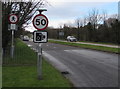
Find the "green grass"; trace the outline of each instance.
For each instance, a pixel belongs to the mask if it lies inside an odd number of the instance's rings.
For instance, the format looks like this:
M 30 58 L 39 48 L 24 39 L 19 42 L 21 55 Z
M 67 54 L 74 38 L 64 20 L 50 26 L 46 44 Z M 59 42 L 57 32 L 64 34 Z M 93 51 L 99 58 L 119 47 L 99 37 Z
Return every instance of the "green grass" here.
M 63 77 L 60 73 L 59 71 L 58 71 L 45 61 L 43 61 L 43 78 L 42 80 L 38 80 L 37 77 L 37 70 L 36 66 L 24 66 L 8 67 L 3 67 L 3 87 L 69 87 L 71 86 L 68 80 Z
M 13 59 L 9 56 L 11 55 L 7 55 L 5 56 L 3 61 L 4 65 L 8 66 L 9 65 L 35 65 L 36 64 L 37 54 L 24 43 L 19 39 L 17 39 L 15 43 L 15 53 L 14 51 L 15 54 Z
M 42 72 L 43 78 L 42 80 L 38 80 L 37 77 L 37 64 L 36 66 L 37 57 L 36 53 L 33 51 L 28 47 L 20 40 L 17 39 L 16 44 L 16 54 L 14 59 L 12 59 L 7 57 L 7 59 L 3 61 L 6 63 L 3 65 L 2 70 L 3 68 L 2 73 L 2 86 L 5 87 L 72 87 L 72 84 L 64 77 L 63 76 L 60 72 L 53 67 L 53 66 L 43 59 L 43 63 L 42 68 L 43 68 Z M 9 58 L 10 61 L 8 62 L 8 60 Z M 12 60 L 17 60 L 15 61 Z M 6 62 L 4 61 L 7 61 L 7 62 Z
M 102 44 L 107 45 L 111 45 L 115 46 L 119 44 L 109 43 L 105 42 L 107 43 L 104 42 L 96 42 L 84 41 L 78 41 L 81 42 L 89 43 Z
M 98 42 L 86 41 L 79 41 L 79 42 L 92 43 L 98 44 L 111 45 L 116 46 L 120 44 L 115 43 L 117 44 L 113 43 L 105 42 Z M 54 39 L 56 40 L 67 41 L 64 39 Z
M 92 49 L 102 51 L 108 52 L 119 53 L 118 49 L 119 51 L 120 49 L 120 48 L 114 48 L 101 46 L 92 45 L 86 44 L 81 44 L 69 42 L 65 42 L 59 41 L 49 40 L 49 42 L 60 44 L 72 46 L 84 48 Z

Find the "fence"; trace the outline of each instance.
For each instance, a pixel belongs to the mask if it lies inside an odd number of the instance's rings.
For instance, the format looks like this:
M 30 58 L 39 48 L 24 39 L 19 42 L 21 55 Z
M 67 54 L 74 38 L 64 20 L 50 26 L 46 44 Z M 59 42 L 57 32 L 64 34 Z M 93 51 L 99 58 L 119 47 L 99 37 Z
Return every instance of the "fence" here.
M 14 55 L 12 59 L 11 54 L 11 47 L 6 47 L 8 48 L 4 49 L 3 54 L 3 66 L 7 66 L 11 65 L 15 66 L 16 65 L 36 65 L 37 60 L 36 56 L 37 58 L 37 53 L 35 52 L 23 42 L 22 41 L 17 39 L 17 41 L 15 43 Z

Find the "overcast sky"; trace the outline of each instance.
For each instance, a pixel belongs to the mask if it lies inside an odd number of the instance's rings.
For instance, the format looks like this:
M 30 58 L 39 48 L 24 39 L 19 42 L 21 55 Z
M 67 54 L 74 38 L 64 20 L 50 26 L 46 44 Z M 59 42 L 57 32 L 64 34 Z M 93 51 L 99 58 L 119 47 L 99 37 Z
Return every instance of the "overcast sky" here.
M 48 11 L 43 13 L 48 17 L 49 21 L 49 25 L 47 26 L 57 28 L 61 27 L 59 26 L 65 24 L 69 24 L 73 25 L 76 19 L 81 18 L 81 19 L 88 16 L 89 12 L 93 9 L 95 8 L 95 9 L 99 10 L 99 12 L 101 15 L 103 11 L 106 11 L 108 15 L 117 14 L 118 12 L 118 1 L 116 0 L 109 0 L 109 3 L 108 0 L 103 0 L 107 2 L 104 2 L 101 0 L 101 2 L 92 2 L 94 1 L 90 2 L 90 0 L 88 3 L 88 0 L 84 0 L 84 2 L 81 2 L 81 0 L 46 0 L 48 1 L 50 5 L 48 5 L 45 7 L 47 10 Z M 30 27 L 26 29 L 31 29 L 30 31 L 36 30 L 32 27 L 32 25 L 31 23 L 31 27 Z

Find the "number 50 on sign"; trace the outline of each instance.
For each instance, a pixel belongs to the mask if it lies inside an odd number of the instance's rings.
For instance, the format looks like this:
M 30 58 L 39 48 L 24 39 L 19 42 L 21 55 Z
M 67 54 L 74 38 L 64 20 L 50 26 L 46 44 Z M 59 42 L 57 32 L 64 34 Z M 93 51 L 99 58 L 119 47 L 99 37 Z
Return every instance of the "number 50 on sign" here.
M 40 15 L 36 15 L 33 20 L 33 26 L 38 30 L 45 30 L 47 28 L 48 24 L 48 20 L 46 16 L 42 14 L 38 14 Z

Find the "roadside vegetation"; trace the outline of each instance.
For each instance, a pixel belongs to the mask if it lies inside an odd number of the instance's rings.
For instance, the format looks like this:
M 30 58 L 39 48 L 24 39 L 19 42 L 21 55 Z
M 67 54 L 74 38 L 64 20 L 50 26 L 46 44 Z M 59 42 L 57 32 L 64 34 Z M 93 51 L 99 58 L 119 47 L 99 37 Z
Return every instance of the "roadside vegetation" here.
M 100 42 L 96 42 L 84 41 L 78 41 L 80 42 L 91 43 L 98 44 L 111 45 L 115 46 L 119 44 L 111 43 Z
M 120 28 L 120 22 L 118 18 L 118 15 L 114 13 L 113 15 L 109 16 L 108 16 L 106 11 L 102 10 L 104 11 L 99 10 L 95 8 L 94 9 L 90 8 L 89 12 L 82 18 L 75 19 L 75 22 L 74 20 L 73 24 L 66 23 L 62 24 L 64 25 L 60 24 L 60 28 L 47 28 L 47 30 L 49 38 L 53 39 L 64 40 L 69 36 L 74 36 L 78 41 L 82 42 L 99 43 L 111 44 L 115 45 L 114 44 L 118 45 L 120 42 L 120 34 L 119 36 L 120 32 L 119 30 Z
M 72 86 L 68 80 L 64 77 L 63 76 L 60 72 L 53 67 L 53 66 L 43 59 L 43 63 L 42 68 L 43 66 L 42 74 L 43 72 L 43 78 L 42 80 L 38 80 L 37 77 L 37 62 L 36 64 L 37 58 L 37 54 L 24 43 L 21 40 L 17 39 L 16 42 L 15 51 L 15 55 L 13 59 L 8 56 L 3 58 L 3 64 L 4 62 L 2 69 L 3 69 L 2 78 L 3 78 L 2 81 L 2 86 L 5 87 L 70 87 Z
M 3 65 L 6 66 L 20 65 L 24 66 L 22 65 L 36 65 L 37 54 L 24 43 L 19 39 L 18 38 L 15 42 L 15 53 L 14 51 L 15 54 L 13 60 L 11 57 L 9 51 L 10 53 L 10 49 L 7 49 L 5 53 L 4 52 L 4 56 Z
M 84 48 L 92 49 L 102 51 L 115 53 L 119 53 L 120 48 L 115 48 L 109 47 L 99 46 L 86 44 L 82 44 L 69 42 L 65 42 L 59 41 L 49 40 L 49 42 L 60 44 L 72 46 Z

